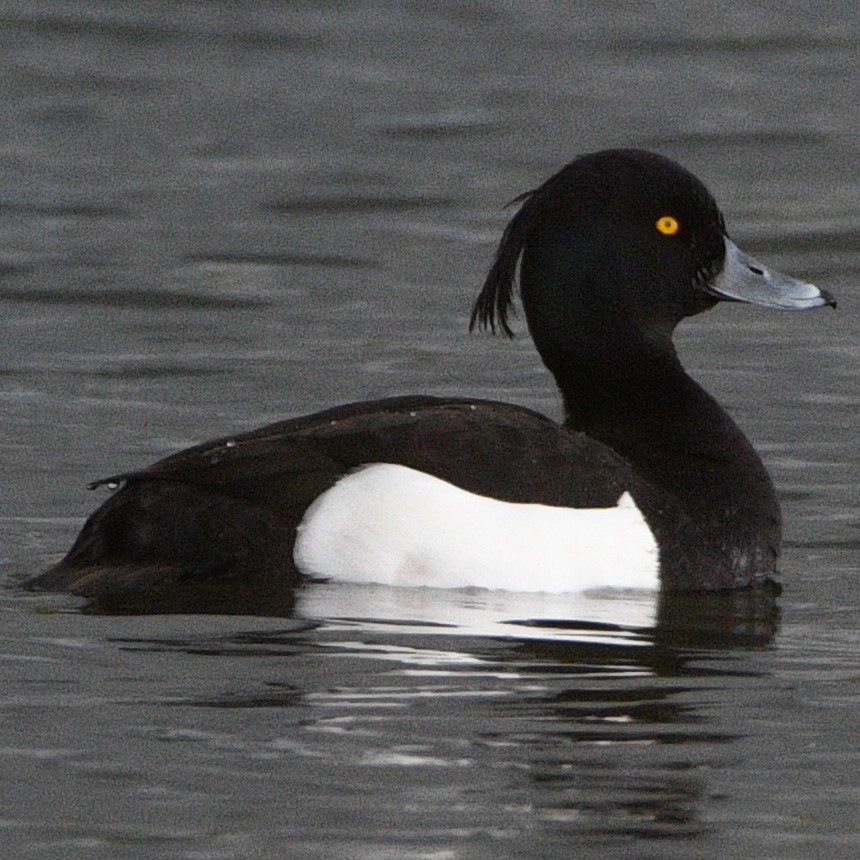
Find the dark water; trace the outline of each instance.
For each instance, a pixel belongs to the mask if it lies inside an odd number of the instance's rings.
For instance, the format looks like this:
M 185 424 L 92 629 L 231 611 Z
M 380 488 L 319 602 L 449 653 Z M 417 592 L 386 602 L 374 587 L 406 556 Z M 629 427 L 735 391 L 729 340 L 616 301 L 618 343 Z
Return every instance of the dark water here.
M 452 858 L 855 858 L 860 850 L 860 548 L 857 439 L 860 248 L 860 21 L 854 4 L 570 3 L 8 3 L 0 4 L 0 397 L 2 469 L 0 635 L 0 843 L 9 858 Z M 578 153 L 613 145 L 652 147 L 682 161 L 713 187 L 737 242 L 775 266 L 830 287 L 841 299 L 838 312 L 796 316 L 729 306 L 686 324 L 678 338 L 688 367 L 730 408 L 766 459 L 783 497 L 788 540 L 782 563 L 785 592 L 777 601 L 711 600 L 656 607 L 636 595 L 545 606 L 501 595 L 405 594 L 323 588 L 300 595 L 295 617 L 91 617 L 71 599 L 22 594 L 19 581 L 60 556 L 100 497 L 84 489 L 90 479 L 144 464 L 187 444 L 349 399 L 419 391 L 498 397 L 557 414 L 556 397 L 525 336 L 512 343 L 465 335 L 468 310 L 505 220 L 502 204 Z

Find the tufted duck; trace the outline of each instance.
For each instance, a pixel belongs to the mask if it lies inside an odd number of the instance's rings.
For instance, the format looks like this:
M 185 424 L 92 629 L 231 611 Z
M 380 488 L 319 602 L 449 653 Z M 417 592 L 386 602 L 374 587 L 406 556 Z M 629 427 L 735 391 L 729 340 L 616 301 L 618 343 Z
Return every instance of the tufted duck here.
M 758 455 L 730 417 L 683 369 L 672 344 L 673 329 L 683 319 L 728 300 L 796 310 L 836 304 L 819 288 L 773 272 L 744 254 L 730 241 L 715 200 L 694 176 L 663 156 L 636 150 L 610 150 L 579 157 L 536 189 L 521 196 L 472 313 L 471 326 L 511 333 L 509 322 L 516 274 L 530 333 L 564 400 L 563 425 L 522 407 L 481 400 L 408 396 L 346 405 L 187 449 L 144 469 L 96 482 L 123 485 L 91 516 L 65 559 L 30 582 L 36 588 L 68 591 L 91 598 L 103 609 L 177 607 L 183 612 L 235 604 L 266 609 L 288 600 L 294 584 L 311 577 L 454 587 L 472 585 L 519 590 L 573 591 L 597 585 L 661 587 L 668 590 L 721 590 L 756 586 L 773 576 L 781 538 L 781 514 L 774 487 Z

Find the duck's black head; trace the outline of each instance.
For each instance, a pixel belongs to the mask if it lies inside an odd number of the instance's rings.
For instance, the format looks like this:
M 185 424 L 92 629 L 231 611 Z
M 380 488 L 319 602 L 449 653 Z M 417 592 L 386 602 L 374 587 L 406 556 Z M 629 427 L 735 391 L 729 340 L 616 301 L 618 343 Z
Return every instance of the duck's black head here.
M 645 151 L 622 149 L 593 153 L 576 159 L 536 189 L 521 196 L 522 206 L 504 231 L 495 262 L 472 312 L 471 327 L 500 328 L 510 336 L 509 317 L 518 262 L 520 267 L 520 291 L 530 330 L 544 359 L 560 352 L 595 356 L 598 344 L 652 344 L 670 349 L 671 332 L 682 318 L 705 311 L 721 300 L 744 301 L 788 308 L 801 308 L 833 303 L 831 298 L 814 287 L 769 271 L 741 253 L 728 239 L 722 215 L 712 195 L 696 177 L 666 157 Z

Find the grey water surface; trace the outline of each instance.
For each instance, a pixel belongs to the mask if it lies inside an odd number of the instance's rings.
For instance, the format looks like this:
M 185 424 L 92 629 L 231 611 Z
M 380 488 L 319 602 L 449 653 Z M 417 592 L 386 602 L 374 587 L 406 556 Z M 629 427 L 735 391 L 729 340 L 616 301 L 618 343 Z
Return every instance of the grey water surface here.
M 801 3 L 311 2 L 7 2 L 0 2 L 0 499 L 0 856 L 7 858 L 347 858 L 351 860 L 479 860 L 483 858 L 856 858 L 860 852 L 860 610 L 857 420 L 860 403 L 860 19 L 854 2 Z M 469 309 L 507 217 L 503 205 L 579 153 L 609 146 L 645 146 L 680 160 L 713 188 L 736 242 L 772 266 L 828 287 L 839 296 L 838 310 L 796 315 L 728 305 L 683 325 L 677 343 L 687 366 L 730 410 L 761 452 L 780 490 L 786 522 L 781 598 L 736 596 L 650 602 L 642 595 L 596 595 L 580 603 L 538 604 L 510 595 L 307 588 L 287 616 L 88 616 L 74 598 L 27 593 L 20 582 L 60 557 L 106 491 L 87 492 L 89 480 L 138 467 L 195 442 L 342 402 L 403 393 L 458 394 L 505 399 L 558 416 L 557 396 L 522 327 L 516 341 L 466 334 Z

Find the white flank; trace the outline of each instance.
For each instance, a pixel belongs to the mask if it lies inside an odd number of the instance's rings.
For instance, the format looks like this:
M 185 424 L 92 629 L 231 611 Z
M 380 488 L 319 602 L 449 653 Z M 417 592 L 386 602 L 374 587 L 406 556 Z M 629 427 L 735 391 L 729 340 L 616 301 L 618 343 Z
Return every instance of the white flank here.
M 624 492 L 616 508 L 577 509 L 505 502 L 467 492 L 437 478 L 403 466 L 382 463 L 366 466 L 348 474 L 309 507 L 299 527 L 293 558 L 304 575 L 342 581 L 416 587 L 451 588 L 473 587 L 528 592 L 577 592 L 601 587 L 658 589 L 659 554 L 655 539 L 631 496 Z

